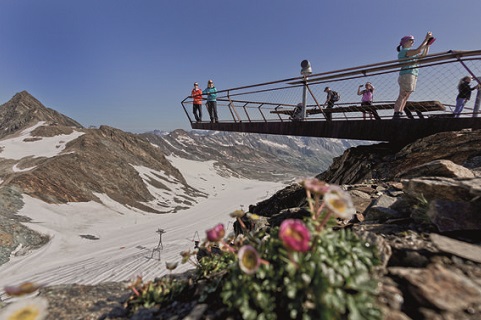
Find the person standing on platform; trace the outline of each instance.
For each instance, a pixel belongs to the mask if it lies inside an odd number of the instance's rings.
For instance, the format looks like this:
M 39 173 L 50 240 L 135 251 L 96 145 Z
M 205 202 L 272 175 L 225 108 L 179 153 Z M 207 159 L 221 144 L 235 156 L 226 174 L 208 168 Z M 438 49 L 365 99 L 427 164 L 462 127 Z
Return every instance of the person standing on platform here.
M 212 80 L 208 80 L 207 87 L 208 88 L 204 89 L 203 93 L 207 95 L 207 109 L 209 113 L 211 123 L 218 123 L 217 106 L 217 100 L 216 102 L 217 94 L 217 90 Z
M 471 97 L 471 91 L 481 88 L 481 85 L 479 84 L 473 87 L 470 87 L 470 82 L 472 81 L 472 77 L 470 76 L 466 76 L 461 79 L 458 85 L 458 92 L 459 92 L 456 98 L 456 105 L 455 109 L 453 113 L 454 117 L 458 118 L 464 107 L 466 103 Z
M 193 99 L 193 113 L 197 123 L 202 121 L 202 91 L 199 87 L 197 82 L 194 83 L 194 87 L 192 90 L 191 95 Z
M 330 87 L 325 87 L 324 91 L 327 95 L 326 96 L 326 100 L 324 104 L 325 105 L 327 105 L 327 109 L 331 109 L 333 108 L 336 101 L 338 101 L 338 94 L 332 90 L 331 89 Z M 325 113 L 326 119 L 327 120 L 332 120 L 332 113 L 328 112 Z
M 359 85 L 357 93 L 358 95 L 362 95 L 361 100 L 361 106 L 371 106 L 373 101 L 373 93 L 375 88 L 373 86 L 370 82 L 368 82 L 364 85 L 365 89 L 363 90 L 360 89 L 364 86 L 363 85 Z M 362 110 L 363 114 L 363 119 L 366 119 L 366 112 Z M 370 117 L 372 120 L 372 111 L 370 111 Z
M 398 81 L 400 89 L 398 97 L 394 105 L 394 112 L 393 119 L 397 119 L 401 118 L 407 101 L 411 93 L 415 91 L 418 76 L 419 72 L 416 60 L 425 56 L 428 54 L 430 45 L 434 42 L 435 38 L 431 32 L 428 32 L 420 46 L 416 49 L 412 49 L 414 42 L 414 38 L 411 34 L 402 38 L 397 48 L 398 54 L 398 59 L 402 62 L 412 62 L 411 64 L 403 66 L 400 71 Z

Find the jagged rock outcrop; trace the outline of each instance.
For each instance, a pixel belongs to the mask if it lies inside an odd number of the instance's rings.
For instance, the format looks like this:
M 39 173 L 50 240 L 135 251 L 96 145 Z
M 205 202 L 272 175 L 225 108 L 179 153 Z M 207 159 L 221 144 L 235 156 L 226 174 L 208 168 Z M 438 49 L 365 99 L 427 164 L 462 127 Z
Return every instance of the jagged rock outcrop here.
M 318 179 L 338 184 L 353 184 L 372 179 L 394 180 L 399 178 L 410 169 L 437 160 L 449 160 L 456 164 L 473 169 L 475 175 L 479 170 L 481 154 L 481 130 L 468 130 L 440 133 L 420 139 L 402 148 L 398 146 L 384 143 L 370 146 L 359 146 L 348 150 L 342 155 L 334 160 L 329 169 L 318 176 Z
M 432 176 L 454 178 L 474 178 L 475 176 L 473 172 L 467 168 L 461 165 L 456 164 L 449 160 L 435 160 L 407 170 L 398 174 L 397 177 L 405 179 L 426 176 Z

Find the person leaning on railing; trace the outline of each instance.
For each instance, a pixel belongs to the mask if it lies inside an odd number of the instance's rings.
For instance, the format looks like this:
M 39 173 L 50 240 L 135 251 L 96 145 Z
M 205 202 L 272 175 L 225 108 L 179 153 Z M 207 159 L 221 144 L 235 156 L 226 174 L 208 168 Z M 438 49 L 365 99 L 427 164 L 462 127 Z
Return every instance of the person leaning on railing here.
M 456 98 L 456 105 L 455 109 L 453 113 L 456 118 L 459 117 L 459 116 L 463 109 L 466 103 L 471 97 L 471 91 L 478 89 L 478 91 L 481 87 L 481 83 L 473 87 L 470 87 L 470 83 L 473 78 L 470 76 L 466 76 L 461 79 L 458 85 L 458 92 L 459 92 Z
M 414 37 L 411 35 L 403 37 L 400 42 L 397 48 L 398 54 L 398 59 L 403 60 L 400 62 L 413 62 L 413 63 L 402 67 L 399 76 L 398 81 L 400 88 L 399 95 L 395 103 L 393 119 L 398 119 L 402 117 L 404 108 L 411 93 L 415 91 L 417 79 L 419 71 L 417 65 L 416 60 L 428 54 L 431 40 L 434 39 L 432 33 L 428 32 L 425 37 L 425 38 L 419 47 L 415 49 L 411 49 L 414 42 Z

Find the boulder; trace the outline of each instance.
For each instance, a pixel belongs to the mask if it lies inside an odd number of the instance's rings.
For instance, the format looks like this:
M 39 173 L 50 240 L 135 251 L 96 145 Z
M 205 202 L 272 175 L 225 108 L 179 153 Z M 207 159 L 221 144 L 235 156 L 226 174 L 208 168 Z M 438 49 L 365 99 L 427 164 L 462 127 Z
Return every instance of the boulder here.
M 434 200 L 430 202 L 427 214 L 433 224 L 437 227 L 440 232 L 466 231 L 475 230 L 481 230 L 481 205 L 478 203 L 454 201 L 442 200 Z
M 401 173 L 397 175 L 397 177 L 404 178 L 415 178 L 425 176 L 433 176 L 453 178 L 474 178 L 475 176 L 471 170 L 463 166 L 456 164 L 449 160 L 435 160 L 418 166 L 416 166 L 408 169 Z
M 441 199 L 453 201 L 475 201 L 481 197 L 481 178 L 475 178 L 466 180 L 442 177 L 422 177 L 420 178 L 415 178 L 402 181 L 404 188 L 404 192 L 411 197 L 419 199 L 419 198 L 423 197 L 428 201 L 436 199 Z
M 434 264 L 425 269 L 409 268 L 389 268 L 390 274 L 404 279 L 407 283 L 408 290 L 419 304 L 427 308 L 451 312 L 458 312 L 478 304 L 481 299 L 481 288 L 468 278 L 460 273 L 454 272 L 438 264 Z

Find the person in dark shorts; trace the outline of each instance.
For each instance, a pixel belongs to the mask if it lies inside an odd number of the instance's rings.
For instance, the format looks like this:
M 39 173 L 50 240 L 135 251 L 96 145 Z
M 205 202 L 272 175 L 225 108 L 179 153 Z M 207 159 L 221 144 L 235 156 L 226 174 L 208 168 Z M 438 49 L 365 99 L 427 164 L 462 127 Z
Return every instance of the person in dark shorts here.
M 461 79 L 458 85 L 458 92 L 459 92 L 456 98 L 456 105 L 455 109 L 453 113 L 455 118 L 459 117 L 459 116 L 463 109 L 466 103 L 471 97 L 471 91 L 478 89 L 478 91 L 481 87 L 480 83 L 473 87 L 470 86 L 470 82 L 474 79 L 470 76 L 466 76 Z
M 204 89 L 203 93 L 207 95 L 207 109 L 209 113 L 211 123 L 217 123 L 218 121 L 217 108 L 217 100 L 216 102 L 217 94 L 217 90 L 212 80 L 209 80 L 206 89 Z

